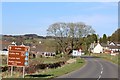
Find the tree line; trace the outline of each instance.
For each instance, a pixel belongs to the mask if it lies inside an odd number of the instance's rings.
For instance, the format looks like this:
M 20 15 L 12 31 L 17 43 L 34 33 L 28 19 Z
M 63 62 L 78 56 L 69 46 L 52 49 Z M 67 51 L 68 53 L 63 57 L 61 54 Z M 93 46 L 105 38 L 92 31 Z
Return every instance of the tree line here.
M 97 40 L 97 37 L 94 30 L 90 25 L 86 25 L 85 23 L 81 22 L 75 23 L 71 23 L 60 22 L 52 24 L 51 24 L 47 30 L 48 34 L 47 32 L 48 36 L 54 36 L 56 48 L 57 53 L 61 53 L 61 52 L 69 54 L 73 49 L 77 49 L 84 48 L 86 50 L 88 49 L 88 45 L 90 45 L 90 43 Z
M 56 22 L 58 23 L 54 23 L 49 26 L 47 30 L 47 35 L 46 37 L 35 35 L 37 34 L 28 34 L 16 36 L 8 35 L 4 35 L 2 39 L 9 41 L 17 41 L 20 45 L 22 41 L 24 44 L 25 42 L 25 40 L 30 40 L 34 42 L 35 42 L 37 41 L 33 39 L 35 38 L 46 39 L 50 40 L 48 39 L 52 39 L 55 41 L 53 41 L 48 45 L 53 45 L 55 47 L 56 53 L 61 53 L 61 52 L 69 54 L 74 49 L 81 49 L 85 51 L 87 51 L 91 43 L 95 42 L 96 44 L 99 39 L 100 44 L 101 43 L 107 43 L 107 41 L 120 42 L 120 28 L 119 28 L 110 36 L 105 35 L 107 34 L 103 34 L 103 36 L 99 38 L 97 34 L 96 34 L 94 29 L 92 28 L 93 27 L 82 22 L 74 23 Z
M 110 36 L 105 35 L 107 34 L 102 34 L 104 35 L 100 38 L 100 42 L 103 43 L 107 43 L 107 41 L 120 42 L 120 34 L 119 36 L 120 32 L 120 28 L 119 28 Z
M 108 36 L 105 34 L 103 34 L 103 36 L 99 38 L 99 35 L 96 34 L 94 29 L 92 28 L 93 27 L 82 22 L 74 23 L 56 22 L 58 23 L 55 23 L 51 24 L 47 30 L 48 37 L 49 36 L 53 36 L 53 37 L 55 40 L 56 49 L 57 53 L 61 53 L 61 52 L 69 54 L 74 49 L 83 49 L 84 51 L 88 51 L 90 44 L 94 42 L 97 43 L 98 39 L 100 43 L 106 43 L 107 45 L 107 41 L 115 41 L 120 42 L 120 35 L 117 34 L 120 34 L 120 29 L 119 29 L 112 34 L 112 36 Z

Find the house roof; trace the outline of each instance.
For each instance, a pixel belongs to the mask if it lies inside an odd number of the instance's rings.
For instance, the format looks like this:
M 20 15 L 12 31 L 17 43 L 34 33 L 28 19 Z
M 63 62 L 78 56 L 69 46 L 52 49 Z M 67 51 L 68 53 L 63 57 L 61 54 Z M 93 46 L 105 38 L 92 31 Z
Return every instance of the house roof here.
M 5 41 L 0 40 L 0 44 L 2 45 L 3 44 L 11 44 L 11 42 Z
M 54 51 L 54 47 L 46 47 L 43 45 L 33 45 L 36 47 L 31 46 L 30 50 L 32 51 L 36 51 L 37 53 L 37 51 L 42 52 L 53 52 Z
M 0 45 L 1 45 L 0 49 L 3 50 L 4 48 L 8 48 L 8 47 L 11 43 L 12 42 L 4 41 L 0 40 Z
M 99 44 L 103 47 L 109 47 L 111 49 L 120 49 L 120 42 L 112 42 L 112 41 L 108 43 L 101 43 Z M 92 43 L 90 46 L 90 48 L 93 48 L 93 45 L 95 49 L 95 46 L 98 44 L 96 43 Z
M 116 46 L 110 45 L 109 48 L 112 49 L 120 49 L 120 46 Z
M 106 47 L 108 47 L 108 44 L 105 43 L 101 43 L 101 46 Z
M 98 44 L 94 47 L 96 48 L 97 47 L 102 47 L 100 43 L 96 43 Z

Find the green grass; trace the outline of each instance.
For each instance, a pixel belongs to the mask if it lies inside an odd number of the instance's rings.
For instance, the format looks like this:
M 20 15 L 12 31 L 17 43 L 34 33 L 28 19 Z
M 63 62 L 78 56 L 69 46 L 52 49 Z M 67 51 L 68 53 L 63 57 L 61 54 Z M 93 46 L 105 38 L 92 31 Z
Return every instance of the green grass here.
M 39 58 L 30 59 L 29 64 L 36 64 L 49 63 L 53 63 L 61 61 L 66 61 L 70 58 L 66 58 L 64 57 L 65 58 L 58 57 L 60 58 L 56 57 L 47 57 L 49 58 L 44 57 L 40 58 L 42 57 L 37 57 Z M 6 63 L 7 59 L 6 56 L 1 56 L 3 57 L 1 58 L 6 60 L 2 60 L 2 64 L 0 64 L 0 66 L 7 66 L 7 61 Z M 7 78 L 12 78 L 10 75 L 10 70 L 9 72 L 7 71 L 2 73 L 3 75 L 4 73 L 4 77 Z M 17 72 L 17 74 L 14 74 L 13 77 L 14 77 L 18 76 L 16 77 L 21 78 L 21 73 L 20 75 L 18 71 L 17 71 L 13 73 L 15 73 Z M 40 69 L 40 71 L 41 71 L 41 70 Z
M 35 77 L 40 78 L 51 78 L 56 77 L 62 75 L 63 75 L 70 72 L 80 68 L 81 67 L 85 64 L 85 61 L 84 60 L 79 58 L 79 59 L 74 58 L 76 59 L 76 62 L 70 64 L 66 64 L 61 67 L 54 69 L 47 69 L 41 70 L 41 69 L 35 73 L 33 74 L 35 75 L 27 76 L 25 77 L 28 78 L 26 77 L 31 78 L 32 77 L 33 78 L 37 78 Z M 60 57 L 49 57 L 51 58 L 41 57 L 43 58 L 37 57 L 39 58 L 31 59 L 30 58 L 30 62 L 37 63 L 53 63 L 61 61 L 66 61 L 70 58 L 66 57 L 62 57 L 64 58 Z M 15 75 L 14 73 L 13 77 L 10 76 L 10 70 L 9 72 L 7 71 L 2 73 L 6 79 L 7 78 L 22 78 L 22 74 L 18 73 L 20 72 L 14 71 Z
M 54 69 L 48 69 L 43 72 L 42 72 L 39 74 L 33 74 L 35 75 L 39 75 L 36 77 L 40 77 L 41 79 L 40 75 L 48 75 L 50 76 L 42 77 L 43 78 L 52 78 L 63 75 L 78 69 L 84 65 L 85 63 L 84 59 L 77 59 L 76 62 L 69 64 L 67 64 L 61 67 Z M 30 77 L 30 76 L 29 75 L 29 77 Z
M 91 55 L 96 56 L 109 61 L 114 63 L 117 64 L 119 63 L 120 65 L 119 61 L 120 63 L 119 59 L 120 61 L 120 57 L 117 56 L 119 55 L 113 56 L 109 55 L 111 54 L 101 53 L 103 54 L 93 54 Z
M 53 63 L 61 61 L 65 61 L 69 59 L 70 58 L 62 57 L 64 58 L 60 57 L 50 57 L 46 58 L 48 57 L 44 57 L 40 58 L 42 57 L 36 57 L 38 58 L 30 59 L 29 62 L 31 63 L 35 63 L 33 62 L 40 63 Z M 0 56 L 2 58 L 1 63 L 3 64 L 0 64 L 0 66 L 7 66 L 7 56 Z

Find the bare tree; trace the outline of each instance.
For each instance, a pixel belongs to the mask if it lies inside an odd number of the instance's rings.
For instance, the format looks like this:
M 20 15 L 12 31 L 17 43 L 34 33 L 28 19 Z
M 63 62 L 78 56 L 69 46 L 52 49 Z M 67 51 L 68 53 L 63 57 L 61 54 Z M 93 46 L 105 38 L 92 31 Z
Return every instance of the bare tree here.
M 78 42 L 81 37 L 85 37 L 90 34 L 93 34 L 95 32 L 92 28 L 91 26 L 87 25 L 86 24 L 81 22 L 77 23 L 71 23 L 57 22 L 59 23 L 55 23 L 49 26 L 49 28 L 47 30 L 49 36 L 54 36 L 55 38 L 56 43 L 59 48 L 60 51 L 65 53 L 67 48 L 71 49 L 72 50 L 78 47 L 75 45 L 79 43 Z

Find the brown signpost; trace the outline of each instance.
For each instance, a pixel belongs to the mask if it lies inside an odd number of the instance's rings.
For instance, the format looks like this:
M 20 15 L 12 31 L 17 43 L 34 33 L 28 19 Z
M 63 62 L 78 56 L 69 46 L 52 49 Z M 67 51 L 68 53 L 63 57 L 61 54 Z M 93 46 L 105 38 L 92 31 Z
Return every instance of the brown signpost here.
M 8 62 L 7 60 L 8 66 L 11 66 L 11 74 L 12 76 L 12 72 L 13 66 L 16 66 L 23 67 L 23 70 L 25 66 L 28 66 L 29 60 L 29 48 L 30 50 L 29 46 L 16 46 L 10 45 L 8 48 Z M 24 70 L 23 71 L 24 73 Z

